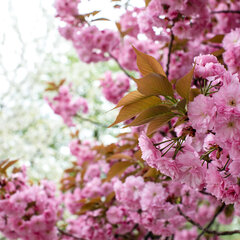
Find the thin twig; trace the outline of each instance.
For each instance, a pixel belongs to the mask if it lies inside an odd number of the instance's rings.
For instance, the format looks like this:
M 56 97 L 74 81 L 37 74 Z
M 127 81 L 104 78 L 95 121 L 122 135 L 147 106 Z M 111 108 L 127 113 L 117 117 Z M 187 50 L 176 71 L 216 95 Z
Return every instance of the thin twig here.
M 172 28 L 171 30 L 171 35 L 168 51 L 168 56 L 166 68 L 166 76 L 168 77 L 170 68 L 170 64 L 172 49 L 174 39 L 174 35 L 172 31 Z
M 221 232 L 213 230 L 205 229 L 205 231 L 206 233 L 211 234 L 217 236 L 229 235 L 240 234 L 240 230 L 227 231 L 223 231 Z M 197 223 L 192 219 L 188 216 L 184 214 L 180 208 L 178 206 L 177 210 L 178 209 L 179 214 L 185 218 L 188 222 L 197 227 L 201 230 L 204 230 L 204 229 L 201 225 Z
M 197 236 L 196 240 L 199 240 L 201 237 L 206 231 L 207 230 L 211 227 L 218 215 L 223 211 L 225 207 L 225 203 L 223 203 L 218 210 L 217 210 L 212 219 L 205 228 L 203 228 L 202 232 Z
M 73 235 L 67 232 L 66 232 L 63 230 L 59 228 L 58 229 L 58 230 L 61 235 L 65 235 L 66 236 L 71 237 L 77 240 L 85 240 L 82 238 L 80 238 Z
M 192 219 L 188 216 L 184 214 L 180 208 L 179 206 L 177 209 L 180 215 L 184 217 L 188 222 L 202 230 L 203 229 L 201 225 L 197 223 Z
M 80 120 L 88 122 L 100 127 L 104 128 L 108 128 L 108 126 L 101 123 L 88 118 L 86 118 L 80 115 L 78 115 L 74 116 L 80 119 Z M 113 128 L 116 128 L 116 126 L 113 126 Z
M 211 14 L 225 13 L 239 14 L 240 14 L 240 10 L 222 10 L 220 11 L 212 11 Z
M 146 233 L 148 234 L 144 236 L 144 240 L 149 240 L 149 238 L 153 240 L 156 239 L 161 239 L 161 236 L 155 235 L 150 231 L 151 232 Z
M 210 193 L 205 191 L 205 189 L 198 191 L 202 194 L 206 195 L 211 196 L 216 199 L 216 197 Z
M 240 234 L 240 230 L 226 231 L 219 232 L 217 231 L 211 231 L 207 230 L 206 232 L 217 236 L 229 235 Z
M 122 66 L 119 62 L 117 58 L 110 53 L 109 52 L 109 56 L 114 60 L 115 60 L 115 61 L 124 73 L 130 78 L 132 78 L 132 77 Z

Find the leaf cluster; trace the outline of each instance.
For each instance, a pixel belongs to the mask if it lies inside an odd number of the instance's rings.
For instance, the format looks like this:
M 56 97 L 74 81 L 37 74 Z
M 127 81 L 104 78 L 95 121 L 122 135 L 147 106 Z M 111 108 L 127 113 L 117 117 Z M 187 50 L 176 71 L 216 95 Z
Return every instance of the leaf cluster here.
M 137 85 L 137 90 L 129 93 L 120 100 L 115 108 L 121 108 L 114 122 L 110 127 L 121 122 L 134 118 L 131 123 L 125 124 L 125 127 L 132 126 L 139 126 L 144 124 L 148 124 L 147 134 L 150 135 L 158 130 L 162 126 L 167 123 L 173 118 L 177 117 L 177 122 L 176 126 L 186 121 L 187 111 L 186 109 L 188 102 L 193 100 L 201 92 L 196 88 L 191 88 L 195 65 L 185 76 L 177 80 L 175 84 L 169 81 L 160 63 L 155 58 L 140 51 L 133 47 L 137 57 L 137 63 L 139 70 L 142 75 L 141 79 L 133 79 Z

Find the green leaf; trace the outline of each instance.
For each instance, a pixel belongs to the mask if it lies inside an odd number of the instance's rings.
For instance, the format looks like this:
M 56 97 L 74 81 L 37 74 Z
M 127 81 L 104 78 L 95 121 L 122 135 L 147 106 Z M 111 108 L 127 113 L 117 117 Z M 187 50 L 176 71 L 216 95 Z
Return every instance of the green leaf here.
M 173 98 L 173 89 L 171 84 L 165 76 L 154 73 L 149 73 L 149 74 L 140 79 L 135 79 L 135 81 L 138 87 L 138 91 L 144 95 L 149 96 L 159 95 L 166 96 L 172 96 Z
M 162 75 L 166 77 L 166 75 L 160 63 L 153 57 L 142 52 L 138 50 L 134 47 L 133 48 L 137 56 L 137 65 L 139 69 L 139 70 L 142 74 L 144 76 L 150 73 L 156 73 Z

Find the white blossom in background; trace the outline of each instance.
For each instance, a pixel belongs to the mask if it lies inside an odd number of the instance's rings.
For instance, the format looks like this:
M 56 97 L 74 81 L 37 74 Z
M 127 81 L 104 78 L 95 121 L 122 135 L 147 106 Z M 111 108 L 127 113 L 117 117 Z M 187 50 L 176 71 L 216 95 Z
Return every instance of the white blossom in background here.
M 20 163 L 28 166 L 30 178 L 36 180 L 45 177 L 57 181 L 60 177 L 64 168 L 68 167 L 73 158 L 70 154 L 68 146 L 71 139 L 69 130 L 63 123 L 62 119 L 53 113 L 44 99 L 44 95 L 52 95 L 44 91 L 49 80 L 57 83 L 64 78 L 73 83 L 72 91 L 74 95 L 86 97 L 89 101 L 90 111 L 89 118 L 109 125 L 113 120 L 116 112 L 106 112 L 114 107 L 104 99 L 99 88 L 100 84 L 99 78 L 110 68 L 117 71 L 116 63 L 91 65 L 80 63 L 70 43 L 64 40 L 57 31 L 57 23 L 54 17 L 55 13 L 53 6 L 54 1 L 28 0 L 17 1 L 13 0 L 0 2 L 0 79 L 1 83 L 0 94 L 1 99 L 0 106 L 0 160 L 8 158 L 13 159 L 19 159 Z M 80 131 L 80 139 L 84 140 L 96 136 L 105 143 L 115 141 L 112 135 L 120 133 L 118 129 L 108 129 L 98 128 L 88 123 L 81 123 L 78 127 Z

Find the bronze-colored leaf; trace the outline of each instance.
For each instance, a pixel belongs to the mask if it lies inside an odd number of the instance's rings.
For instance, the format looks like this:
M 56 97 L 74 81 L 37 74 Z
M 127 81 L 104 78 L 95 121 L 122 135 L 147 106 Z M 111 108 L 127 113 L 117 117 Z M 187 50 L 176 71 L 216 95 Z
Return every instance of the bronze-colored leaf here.
M 182 116 L 184 117 L 179 117 L 176 123 L 174 124 L 173 129 L 178 126 L 186 122 L 187 120 L 187 116 Z
M 148 6 L 151 1 L 152 0 L 145 0 L 145 2 L 146 8 Z
M 136 82 L 138 87 L 138 91 L 144 95 L 149 96 L 159 95 L 166 96 L 172 96 L 173 98 L 173 89 L 171 84 L 165 76 L 154 73 L 149 73 L 149 74 L 140 79 L 136 79 L 135 82 Z
M 105 18 L 99 18 L 91 20 L 91 22 L 100 21 L 111 21 L 109 19 Z
M 149 135 L 156 131 L 162 126 L 174 117 L 177 115 L 175 114 L 170 112 L 170 113 L 163 114 L 159 116 L 155 119 L 149 123 L 147 131 L 147 135 Z
M 106 159 L 107 161 L 113 159 L 120 159 L 133 160 L 131 159 L 133 158 L 128 155 L 120 153 L 115 153 L 117 154 L 114 154 L 110 156 Z
M 134 47 L 133 48 L 137 56 L 137 65 L 139 69 L 139 70 L 142 74 L 144 76 L 151 73 L 156 73 L 162 75 L 166 77 L 166 75 L 160 63 L 153 57 L 142 52 L 138 50 Z
M 130 166 L 134 164 L 132 161 L 122 161 L 115 163 L 110 169 L 107 175 L 106 179 L 103 180 L 105 181 L 110 181 L 113 177 L 122 175 L 126 169 Z
M 126 125 L 126 127 L 131 126 L 138 126 L 149 122 L 158 116 L 165 113 L 170 112 L 170 108 L 166 106 L 162 105 L 157 105 L 159 106 L 155 106 L 148 109 L 139 114 L 130 124 Z
M 188 102 L 189 98 L 189 97 L 191 86 L 192 81 L 195 67 L 195 65 L 186 75 L 178 80 L 176 84 L 176 90 L 180 96 L 187 100 Z
M 189 98 L 190 101 L 193 101 L 195 97 L 199 95 L 201 93 L 200 89 L 196 88 L 191 88 Z
M 149 96 L 151 97 L 147 97 L 140 99 L 142 100 L 137 101 L 122 107 L 116 119 L 113 124 L 112 124 L 108 127 L 111 127 L 123 121 L 130 119 L 135 116 L 139 113 L 148 108 L 154 106 L 159 105 L 161 102 L 160 98 L 153 96 Z
M 178 111 L 185 113 L 186 111 L 186 106 L 187 102 L 186 99 L 183 99 L 177 103 L 176 108 Z
M 137 145 L 135 144 L 126 144 L 124 145 L 123 145 L 119 147 L 118 146 L 117 152 L 120 153 L 126 150 L 131 150 L 132 149 Z
M 94 12 L 87 13 L 82 16 L 90 17 L 88 16 L 93 16 L 97 15 L 100 11 L 92 11 Z
M 134 92 L 131 92 L 126 95 L 121 99 L 120 100 L 116 106 L 115 108 L 116 108 L 126 105 L 133 103 L 140 100 L 144 98 L 146 98 L 146 96 L 137 91 L 132 91 Z
M 2 161 L 0 167 L 0 172 L 1 174 L 5 174 L 6 176 L 6 172 L 8 168 L 15 164 L 18 160 L 11 160 L 7 159 L 7 160 Z
M 115 192 L 112 192 L 106 196 L 105 203 L 107 203 L 111 202 L 111 201 L 115 196 Z
M 119 9 L 120 7 L 121 9 L 121 5 L 117 4 L 112 7 Z
M 212 55 L 217 56 L 215 57 L 220 57 L 225 51 L 222 47 L 221 49 L 219 49 L 213 52 Z
M 79 215 L 81 215 L 88 211 L 92 211 L 97 209 L 101 207 L 101 204 L 97 202 L 89 202 L 85 204 L 81 207 L 81 208 L 79 212 L 76 213 Z
M 142 158 L 142 152 L 140 148 L 139 150 L 134 153 L 134 157 L 138 160 L 142 161 L 144 164 L 144 160 Z
M 120 23 L 118 22 L 115 23 L 122 38 L 125 38 L 123 37 L 127 35 L 134 29 L 132 27 L 127 29 L 126 31 L 122 31 L 122 28 Z
M 153 168 L 150 167 L 146 173 L 145 173 L 143 177 L 145 178 L 150 177 L 155 177 L 159 175 L 159 171 L 157 169 Z
M 213 37 L 210 39 L 206 40 L 206 42 L 218 43 L 222 43 L 222 41 L 224 37 L 224 35 L 222 34 L 218 34 L 220 35 L 217 35 Z

